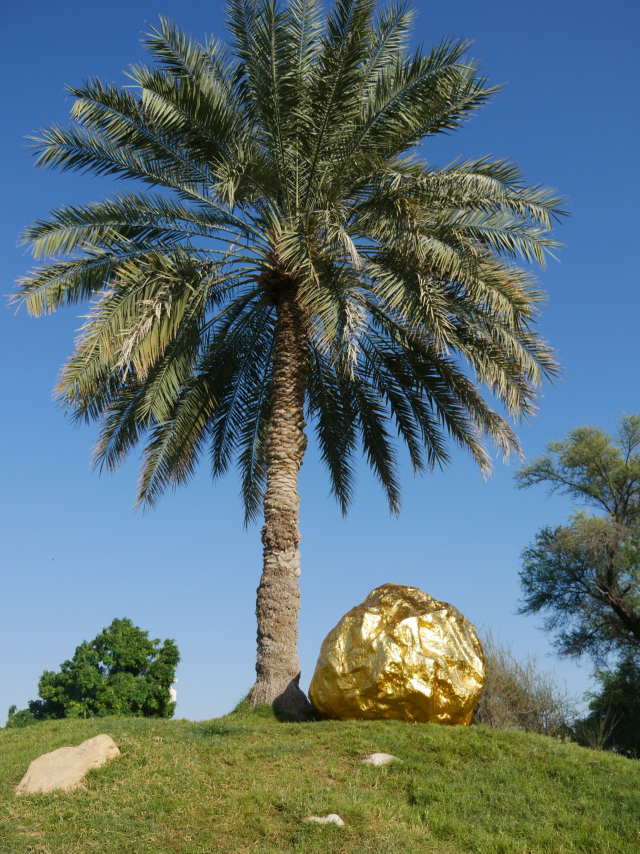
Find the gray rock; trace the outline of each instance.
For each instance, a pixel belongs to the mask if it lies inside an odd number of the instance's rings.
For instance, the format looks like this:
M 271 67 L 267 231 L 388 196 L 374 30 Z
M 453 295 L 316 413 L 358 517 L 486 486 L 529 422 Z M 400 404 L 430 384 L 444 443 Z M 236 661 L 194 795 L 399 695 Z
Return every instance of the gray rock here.
M 101 734 L 85 741 L 76 747 L 62 747 L 52 752 L 43 755 L 32 761 L 25 775 L 16 789 L 16 794 L 48 793 L 55 790 L 72 791 L 81 785 L 86 774 L 90 769 L 102 766 L 112 758 L 119 755 L 120 751 L 109 735 Z
M 309 816 L 304 820 L 314 822 L 320 824 L 335 824 L 338 826 L 344 826 L 344 822 L 339 815 L 335 814 L 330 814 L 323 817 L 313 816 Z
M 370 764 L 376 766 L 381 766 L 386 765 L 394 761 L 400 761 L 395 756 L 385 753 L 378 752 L 369 755 L 362 760 L 364 764 Z

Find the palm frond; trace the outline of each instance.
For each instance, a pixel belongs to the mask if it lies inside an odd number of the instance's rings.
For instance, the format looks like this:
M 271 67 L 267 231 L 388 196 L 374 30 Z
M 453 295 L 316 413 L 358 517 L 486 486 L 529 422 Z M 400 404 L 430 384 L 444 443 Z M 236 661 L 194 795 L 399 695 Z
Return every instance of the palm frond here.
M 506 456 L 521 452 L 508 418 L 528 418 L 535 414 L 541 381 L 558 373 L 555 355 L 536 329 L 544 294 L 528 267 L 539 265 L 559 246 L 552 229 L 567 216 L 565 199 L 540 184 L 528 185 L 515 162 L 482 156 L 436 169 L 417 158 L 417 147 L 435 134 L 456 132 L 497 92 L 468 55 L 469 43 L 445 38 L 430 51 L 408 49 L 414 11 L 405 0 L 394 0 L 377 12 L 375 0 L 336 0 L 325 17 L 319 0 L 227 0 L 228 47 L 212 37 L 201 45 L 165 17 L 143 40 L 152 62 L 131 66 L 124 88 L 92 79 L 69 89 L 74 99 L 69 126 L 49 125 L 32 139 L 36 166 L 119 178 L 134 185 L 101 202 L 63 206 L 28 226 L 21 238 L 41 265 L 20 281 L 11 302 L 37 315 L 86 300 L 90 305 L 73 354 L 63 369 L 56 393 L 73 418 L 100 423 L 95 465 L 114 470 L 136 446 L 144 448 L 138 502 L 150 507 L 166 489 L 189 481 L 205 453 L 217 478 L 237 462 L 246 524 L 257 518 L 265 486 L 275 321 L 281 295 L 294 292 L 310 329 L 306 404 L 334 496 L 345 514 L 355 495 L 356 452 L 361 449 L 385 492 L 392 512 L 400 511 L 397 443 L 407 448 L 415 474 L 447 465 L 452 443 L 467 451 L 484 475 L 491 471 L 490 443 Z

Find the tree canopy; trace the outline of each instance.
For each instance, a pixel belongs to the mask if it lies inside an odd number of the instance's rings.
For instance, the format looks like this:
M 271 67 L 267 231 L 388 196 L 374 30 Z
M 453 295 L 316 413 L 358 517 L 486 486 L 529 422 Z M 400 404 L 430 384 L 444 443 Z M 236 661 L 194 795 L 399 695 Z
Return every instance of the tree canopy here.
M 20 726 L 28 722 L 28 714 L 34 720 L 70 717 L 87 717 L 112 715 L 172 717 L 176 705 L 171 700 L 169 689 L 174 680 L 176 667 L 181 659 L 175 641 L 168 639 L 161 645 L 159 639 L 150 640 L 147 632 L 133 625 L 131 619 L 116 619 L 90 642 L 84 641 L 78 646 L 72 659 L 64 661 L 58 672 L 45 670 L 38 684 L 39 700 L 30 701 L 28 710 L 10 711 L 8 725 Z
M 523 597 L 520 614 L 544 613 L 544 630 L 553 633 L 555 646 L 561 655 L 577 657 L 587 654 L 600 664 L 610 655 L 640 653 L 640 417 L 632 415 L 622 417 L 613 438 L 599 428 L 581 427 L 571 432 L 563 441 L 549 443 L 546 453 L 521 469 L 517 476 L 521 488 L 542 482 L 602 512 L 596 516 L 582 511 L 574 514 L 567 525 L 543 528 L 523 554 L 523 567 L 520 575 Z
M 458 129 L 497 93 L 467 54 L 470 43 L 446 39 L 428 52 L 406 50 L 414 13 L 403 1 L 375 13 L 375 0 L 339 0 L 325 18 L 317 0 L 291 0 L 287 3 L 228 0 L 229 47 L 213 39 L 199 45 L 166 18 L 144 41 L 156 64 L 133 66 L 125 89 L 95 80 L 68 89 L 74 100 L 71 125 L 47 127 L 33 140 L 38 166 L 114 176 L 143 186 L 85 206 L 63 207 L 25 230 L 23 239 L 37 257 L 51 260 L 22 281 L 15 298 L 36 315 L 89 298 L 93 301 L 78 347 L 64 368 L 58 388 L 59 400 L 81 420 L 100 419 L 101 429 L 95 460 L 99 467 L 115 468 L 139 441 L 146 441 L 138 500 L 152 505 L 166 487 L 188 481 L 206 446 L 214 476 L 222 475 L 237 458 L 247 519 L 257 516 L 266 479 L 265 440 L 270 414 L 274 322 L 281 286 L 292 281 L 309 322 L 307 406 L 335 496 L 345 511 L 353 498 L 355 453 L 360 445 L 396 511 L 401 501 L 393 432 L 407 445 L 415 471 L 447 463 L 447 436 L 469 451 L 484 472 L 492 465 L 481 437 L 488 436 L 506 454 L 520 450 L 509 422 L 491 409 L 478 391 L 485 385 L 513 417 L 533 412 L 537 383 L 557 370 L 552 352 L 534 330 L 543 294 L 529 271 L 517 266 L 516 259 L 543 264 L 546 252 L 559 244 L 551 236 L 552 223 L 564 214 L 561 197 L 539 185 L 528 186 L 512 161 L 482 157 L 439 169 L 416 158 L 418 143 Z
M 611 436 L 599 427 L 582 426 L 571 431 L 564 440 L 549 442 L 545 453 L 520 469 L 516 476 L 518 487 L 525 488 L 541 483 L 548 485 L 550 491 L 568 495 L 587 505 L 602 511 L 610 517 L 612 521 L 624 524 L 637 521 L 640 514 L 640 415 L 625 415 L 619 422 L 615 435 Z

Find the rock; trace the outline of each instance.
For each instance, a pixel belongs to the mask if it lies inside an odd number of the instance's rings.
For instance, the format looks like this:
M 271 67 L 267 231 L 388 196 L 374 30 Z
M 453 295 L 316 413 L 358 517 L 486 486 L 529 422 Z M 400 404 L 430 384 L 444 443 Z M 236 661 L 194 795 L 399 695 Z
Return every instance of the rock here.
M 344 826 L 344 822 L 339 815 L 335 814 L 330 814 L 323 817 L 313 816 L 309 816 L 304 820 L 307 821 L 314 822 L 320 824 L 335 824 L 338 826 Z
M 370 764 L 376 766 L 381 766 L 386 765 L 394 761 L 400 761 L 395 756 L 385 753 L 378 752 L 369 755 L 362 760 L 363 764 Z
M 109 735 L 101 734 L 85 741 L 76 747 L 62 747 L 52 752 L 43 755 L 32 761 L 25 775 L 16 789 L 16 794 L 46 793 L 56 790 L 70 791 L 80 786 L 86 774 L 90 769 L 102 766 L 112 758 L 119 755 L 120 751 Z
M 323 641 L 308 694 L 318 712 L 326 717 L 344 720 L 355 719 L 397 719 L 405 721 L 468 725 L 484 684 L 484 659 L 482 647 L 473 627 L 455 607 L 436 600 L 416 587 L 385 584 L 371 592 L 365 601 L 348 612 Z

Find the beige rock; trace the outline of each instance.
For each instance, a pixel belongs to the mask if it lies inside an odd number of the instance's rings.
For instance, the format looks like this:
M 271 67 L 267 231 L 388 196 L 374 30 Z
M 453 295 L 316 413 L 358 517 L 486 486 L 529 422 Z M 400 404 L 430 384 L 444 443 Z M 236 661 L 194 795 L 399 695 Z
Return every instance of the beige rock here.
M 307 821 L 314 822 L 320 824 L 335 824 L 338 826 L 344 826 L 344 822 L 339 815 L 335 814 L 330 814 L 323 817 L 314 816 L 310 816 L 305 819 Z
M 363 759 L 363 764 L 370 764 L 376 766 L 381 766 L 386 765 L 394 761 L 400 761 L 395 756 L 385 753 L 378 752 L 369 755 Z
M 120 751 L 109 735 L 101 734 L 85 741 L 76 747 L 62 747 L 52 752 L 43 755 L 32 761 L 25 775 L 16 789 L 16 794 L 47 793 L 56 790 L 70 791 L 79 787 L 88 771 L 106 764 L 112 758 L 119 755 Z

